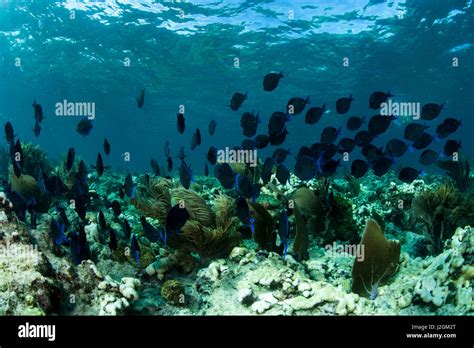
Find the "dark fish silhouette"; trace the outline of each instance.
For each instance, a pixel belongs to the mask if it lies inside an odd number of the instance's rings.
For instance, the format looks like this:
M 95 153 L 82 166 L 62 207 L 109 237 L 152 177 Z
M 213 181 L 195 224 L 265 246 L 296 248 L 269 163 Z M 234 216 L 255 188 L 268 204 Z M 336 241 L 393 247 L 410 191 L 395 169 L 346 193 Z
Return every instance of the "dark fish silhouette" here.
M 388 141 L 385 147 L 385 151 L 389 154 L 395 157 L 400 157 L 404 155 L 409 148 L 408 144 L 403 141 L 396 138 L 395 138 Z
M 246 198 L 251 199 L 251 198 L 255 200 L 257 192 L 256 193 L 256 188 L 248 176 L 237 174 L 235 180 L 235 188 L 238 194 Z
M 364 157 L 365 155 L 366 160 L 370 162 L 381 158 L 387 155 L 383 152 L 382 148 L 379 148 L 371 144 L 368 144 L 363 147 L 362 148 L 361 152 Z
M 322 176 L 327 177 L 329 177 L 335 174 L 340 164 L 341 159 L 336 160 L 334 159 L 328 159 L 323 161 L 319 161 L 319 170 Z
M 257 112 L 256 116 L 254 113 L 245 112 L 241 117 L 240 125 L 241 125 L 243 131 L 243 135 L 247 137 L 253 137 L 256 133 L 258 125 L 260 122 L 259 114 Z
M 253 234 L 254 231 L 254 220 L 251 216 L 250 214 L 250 210 L 247 202 L 244 197 L 239 197 L 236 202 L 236 210 L 237 216 L 242 223 L 243 224 L 250 227 L 252 231 Z
M 185 121 L 184 114 L 182 113 L 178 113 L 177 116 L 177 129 L 179 134 L 183 134 L 185 130 Z
M 298 157 L 295 165 L 295 169 L 294 174 L 300 179 L 304 181 L 310 180 L 316 175 L 317 171 L 317 162 L 314 158 L 307 156 L 300 156 L 302 157 Z
M 333 144 L 341 132 L 341 128 L 337 129 L 334 127 L 325 127 L 321 133 L 320 138 L 320 142 L 324 144 Z
M 103 146 L 104 152 L 107 155 L 111 154 L 110 153 L 110 144 L 107 139 L 106 137 L 104 140 Z
M 92 120 L 88 119 L 87 117 L 83 117 L 79 122 L 76 127 L 76 131 L 82 136 L 84 137 L 90 134 L 91 131 L 93 127 L 93 123 Z
M 286 139 L 286 136 L 289 134 L 286 128 L 284 128 L 281 132 L 277 134 L 273 134 L 269 136 L 269 140 L 270 144 L 274 146 L 278 146 L 282 144 Z
M 268 146 L 269 142 L 269 136 L 268 136 L 264 134 L 260 134 L 255 137 L 254 140 L 255 147 L 258 149 L 262 149 Z
M 384 92 L 376 91 L 371 94 L 369 98 L 369 108 L 373 109 L 377 109 L 381 108 L 381 104 L 386 102 L 389 98 L 394 96 L 389 92 L 385 93 Z
M 125 178 L 123 187 L 124 191 L 124 192 L 130 199 L 134 199 L 137 187 L 133 182 L 133 179 L 131 174 L 129 172 Z
M 323 104 L 322 107 L 313 107 L 309 109 L 306 113 L 305 118 L 305 123 L 308 124 L 312 125 L 318 122 L 321 118 L 325 111 L 326 105 L 327 104 Z
M 193 134 L 191 141 L 191 147 L 190 145 L 191 150 L 197 149 L 195 148 L 201 144 L 201 134 L 199 128 L 197 128 Z
M 65 234 L 66 227 L 64 223 L 60 223 L 56 220 L 51 218 L 50 229 L 51 236 L 55 245 L 59 246 L 64 244 L 68 242 L 68 240 Z
M 406 183 L 410 183 L 417 179 L 419 175 L 423 173 L 423 171 L 419 171 L 413 168 L 409 167 L 405 167 L 399 172 L 398 179 L 401 181 Z
M 355 116 L 351 117 L 347 120 L 346 125 L 347 129 L 351 131 L 355 131 L 359 129 L 361 127 L 365 120 L 365 116 L 361 117 L 360 117 Z
M 414 149 L 423 149 L 429 146 L 432 142 L 434 138 L 429 134 L 425 132 L 424 132 L 416 139 L 415 140 L 411 145 Z
M 75 149 L 73 148 L 69 148 L 66 161 L 65 164 L 65 168 L 68 173 L 71 170 L 74 163 L 75 157 Z
M 390 126 L 392 120 L 395 120 L 396 118 L 395 116 L 375 115 L 370 118 L 368 125 L 368 129 L 370 133 L 374 136 L 376 136 L 382 134 L 387 131 Z
M 350 138 L 341 138 L 337 146 L 336 151 L 342 154 L 345 153 L 350 153 L 354 150 L 355 146 L 355 140 Z
M 362 147 L 367 145 L 371 143 L 374 138 L 374 137 L 369 131 L 363 130 L 364 131 L 359 131 L 355 136 L 354 138 L 356 146 Z
M 274 160 L 270 157 L 268 157 L 264 162 L 261 174 L 261 178 L 265 186 L 270 180 L 272 173 L 274 164 Z
M 224 188 L 229 189 L 234 188 L 235 178 L 234 172 L 228 163 L 219 163 L 221 164 L 216 164 L 214 171 L 215 176 L 219 181 Z
M 170 234 L 175 233 L 179 233 L 181 229 L 185 224 L 190 217 L 189 213 L 185 207 L 180 205 L 181 204 L 177 204 L 171 208 L 168 213 L 166 217 L 166 221 L 165 225 L 166 229 L 166 233 Z
M 171 172 L 173 168 L 173 163 L 172 158 L 173 157 L 169 156 L 167 158 L 167 171 L 170 172 Z
M 425 120 L 432 120 L 438 117 L 440 113 L 443 109 L 444 103 L 439 105 L 434 103 L 428 103 L 423 106 L 421 113 L 421 118 Z
M 290 153 L 290 149 L 285 149 L 279 148 L 274 150 L 272 157 L 277 165 L 278 164 L 279 164 L 285 161 L 285 160 Z
M 206 176 L 206 178 L 209 174 L 209 169 L 207 164 L 206 162 L 204 169 L 204 176 Z
M 378 176 L 380 177 L 384 175 L 389 171 L 393 164 L 393 159 L 389 157 L 381 157 L 371 162 L 371 166 L 373 170 L 374 175 Z
M 102 211 L 103 210 L 99 210 L 98 217 L 99 226 L 101 229 L 102 230 L 106 230 L 107 226 L 107 224 L 105 216 Z
M 11 123 L 10 122 L 6 122 L 5 127 L 5 137 L 8 144 L 13 144 L 14 140 L 14 131 Z
M 109 242 L 108 244 L 110 249 L 113 251 L 117 250 L 118 246 L 117 238 L 115 230 L 113 228 L 109 228 Z
M 440 155 L 440 153 L 429 149 L 426 149 L 420 156 L 419 161 L 421 164 L 426 166 L 434 163 L 439 159 Z
M 298 97 L 294 97 L 290 99 L 287 103 L 287 110 L 288 114 L 292 115 L 296 115 L 301 113 L 304 109 L 306 105 L 310 103 L 310 98 L 308 95 L 305 99 Z
M 269 119 L 268 126 L 268 133 L 270 136 L 280 134 L 285 128 L 286 122 L 289 121 L 289 116 L 281 112 L 274 112 Z
M 264 91 L 273 91 L 278 85 L 280 79 L 284 77 L 283 72 L 279 72 L 281 73 L 268 73 L 264 78 L 263 83 L 263 87 Z
M 35 120 L 37 123 L 41 123 L 44 119 L 44 117 L 42 107 L 41 105 L 36 103 L 36 101 L 35 99 L 32 105 L 34 109 L 34 116 Z
M 76 265 L 80 264 L 83 260 L 90 259 L 90 250 L 83 224 L 79 225 L 79 232 L 77 233 L 73 232 L 69 234 L 71 239 L 70 246 L 71 254 L 73 261 Z
M 415 141 L 418 138 L 423 134 L 425 129 L 429 128 L 429 126 L 424 125 L 417 123 L 410 123 L 405 127 L 404 134 L 404 138 L 411 141 Z
M 448 118 L 442 122 L 437 128 L 435 134 L 437 139 L 441 139 L 445 138 L 456 131 L 458 127 L 462 125 L 462 122 L 453 118 Z
M 241 143 L 241 147 L 239 147 L 243 150 L 251 150 L 255 149 L 255 144 L 253 140 L 254 139 L 243 139 Z
M 357 159 L 353 161 L 351 165 L 351 173 L 354 177 L 359 178 L 363 177 L 367 172 L 369 167 L 366 161 L 359 159 Z
M 138 266 L 140 266 L 140 262 L 141 250 L 138 242 L 135 235 L 132 235 L 131 240 L 131 255 L 135 261 Z
M 458 152 L 460 148 L 462 148 L 461 144 L 461 140 L 458 141 L 454 140 L 448 140 L 445 144 L 443 151 L 443 153 L 447 156 L 452 156 L 453 154 Z
M 217 123 L 215 120 L 211 120 L 209 123 L 208 128 L 208 132 L 210 136 L 214 135 L 216 129 Z
M 336 110 L 338 114 L 345 114 L 350 110 L 351 104 L 351 103 L 354 99 L 352 98 L 352 94 L 347 98 L 348 97 L 339 98 L 336 102 Z
M 138 108 L 142 108 L 144 104 L 145 89 L 142 89 L 136 99 L 137 104 Z
M 207 159 L 211 165 L 215 165 L 217 160 L 217 149 L 213 146 L 211 146 L 208 151 L 207 154 Z
M 276 170 L 276 177 L 280 184 L 285 185 L 288 181 L 290 176 L 290 172 L 288 168 L 282 163 L 281 163 L 277 165 Z
M 117 217 L 121 215 L 122 211 L 122 209 L 120 203 L 116 200 L 115 200 L 111 203 L 111 207 L 115 216 Z
M 35 126 L 34 124 L 33 132 L 36 137 L 39 137 L 40 134 L 42 129 L 41 124 L 39 122 L 35 121 Z
M 103 174 L 105 168 L 109 168 L 111 166 L 104 166 L 102 157 L 100 153 L 98 153 L 96 161 L 96 165 L 91 167 L 97 170 L 96 171 L 99 177 L 101 177 Z
M 193 175 L 192 171 L 191 166 L 186 163 L 185 161 L 181 161 L 181 164 L 179 170 L 180 177 L 180 181 L 182 185 L 185 189 L 189 189 L 190 185 L 193 180 Z
M 296 156 L 296 158 L 298 158 L 304 156 L 313 157 L 313 150 L 310 148 L 306 146 L 301 146 L 303 147 L 300 147 Z M 279 162 L 276 161 L 277 164 L 281 163 L 283 161 Z M 314 158 L 316 158 L 315 156 Z M 275 157 L 274 158 L 275 160 Z
M 332 158 L 338 151 L 338 149 L 337 145 L 333 144 L 323 144 L 323 151 L 320 157 L 324 160 L 328 160 Z
M 127 219 L 123 219 L 122 224 L 124 234 L 127 239 L 129 239 L 131 236 L 131 227 Z
M 145 216 L 141 216 L 140 219 L 141 225 L 146 236 L 150 242 L 155 243 L 161 240 L 164 244 L 166 243 L 164 234 L 160 233 L 161 232 L 146 220 Z
M 241 106 L 243 102 L 247 99 L 247 92 L 244 94 L 237 92 L 233 94 L 233 95 L 230 102 L 230 107 L 233 111 L 237 111 Z

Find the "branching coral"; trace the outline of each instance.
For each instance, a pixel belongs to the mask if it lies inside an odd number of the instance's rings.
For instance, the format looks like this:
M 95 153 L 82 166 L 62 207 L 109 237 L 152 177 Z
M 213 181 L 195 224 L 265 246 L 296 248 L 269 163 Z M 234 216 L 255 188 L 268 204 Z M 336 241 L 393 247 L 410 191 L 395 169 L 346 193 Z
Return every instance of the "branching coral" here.
M 347 171 L 344 175 L 344 178 L 347 182 L 349 186 L 350 191 L 354 197 L 355 197 L 359 196 L 360 192 L 360 180 L 355 177 L 348 172 Z
M 398 270 L 400 254 L 400 243 L 397 241 L 390 241 L 386 239 L 382 230 L 375 220 L 368 219 L 360 245 L 364 252 L 364 257 L 361 259 L 355 259 L 352 271 L 352 291 L 362 296 L 371 298 L 373 301 L 378 293 L 378 287 L 386 283 Z
M 457 189 L 463 192 L 467 192 L 469 188 L 470 184 L 470 167 L 469 163 L 467 159 L 463 154 L 459 154 L 459 157 L 457 161 L 450 160 L 442 161 L 437 161 L 436 165 L 445 171 L 448 176 L 452 179 Z
M 464 226 L 474 223 L 474 208 L 471 201 L 449 184 L 445 184 L 439 187 L 437 191 L 426 191 L 415 197 L 412 208 L 413 218 L 416 222 L 420 222 L 424 226 L 425 234 L 430 241 L 433 253 L 438 254 L 442 251 L 444 240 L 450 238 L 458 226 Z
M 45 153 L 38 145 L 34 146 L 33 144 L 29 143 L 22 143 L 21 145 L 23 154 L 22 167 L 23 173 L 28 174 L 35 177 L 37 172 L 37 167 L 41 168 L 42 173 L 50 173 L 52 166 Z
M 173 187 L 172 181 L 164 178 L 150 179 L 150 184 L 147 186 L 140 185 L 137 191 L 136 198 L 131 203 L 143 214 L 150 217 L 157 218 L 164 223 L 167 214 L 171 206 L 171 190 Z

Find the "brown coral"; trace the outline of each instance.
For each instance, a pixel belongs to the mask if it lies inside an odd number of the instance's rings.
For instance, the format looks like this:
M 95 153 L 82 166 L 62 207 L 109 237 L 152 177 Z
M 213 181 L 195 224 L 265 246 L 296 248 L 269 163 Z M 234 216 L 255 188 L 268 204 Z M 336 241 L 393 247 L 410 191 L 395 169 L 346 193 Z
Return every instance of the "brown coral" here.
M 450 184 L 444 184 L 435 191 L 425 191 L 415 197 L 412 207 L 413 218 L 416 222 L 420 222 L 424 226 L 425 234 L 431 243 L 432 250 L 434 254 L 438 254 L 442 251 L 443 245 L 443 241 L 451 237 L 457 226 L 463 226 L 471 224 L 474 220 L 474 209 L 468 199 L 458 191 Z
M 398 270 L 400 254 L 400 243 L 397 241 L 390 241 L 386 239 L 382 230 L 375 220 L 368 219 L 360 245 L 363 248 L 364 254 L 363 260 L 355 259 L 352 271 L 352 291 L 362 296 L 373 299 L 377 296 L 377 292 L 379 285 L 385 284 Z

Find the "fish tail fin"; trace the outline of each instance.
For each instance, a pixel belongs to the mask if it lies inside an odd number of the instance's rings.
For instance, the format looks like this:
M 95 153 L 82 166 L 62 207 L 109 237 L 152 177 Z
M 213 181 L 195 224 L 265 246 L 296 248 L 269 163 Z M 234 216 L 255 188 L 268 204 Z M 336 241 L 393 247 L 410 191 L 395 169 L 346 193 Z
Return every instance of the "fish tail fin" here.
M 389 90 L 386 94 L 387 99 L 388 98 L 396 96 L 392 94 L 391 93 Z
M 349 99 L 351 101 L 353 101 L 354 100 L 352 94 L 350 94 Z
M 305 99 L 305 104 L 310 104 L 311 103 L 309 94 Z
M 280 71 L 279 76 L 278 74 L 279 78 L 280 78 L 284 77 L 283 72 L 284 71 Z

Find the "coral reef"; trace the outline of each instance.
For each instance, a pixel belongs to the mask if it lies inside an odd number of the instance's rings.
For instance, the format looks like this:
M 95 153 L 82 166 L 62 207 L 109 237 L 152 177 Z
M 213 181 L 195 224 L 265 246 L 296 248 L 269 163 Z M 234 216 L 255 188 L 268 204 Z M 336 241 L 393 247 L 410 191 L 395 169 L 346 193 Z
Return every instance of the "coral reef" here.
M 413 219 L 417 222 L 421 222 L 424 228 L 425 233 L 431 244 L 433 254 L 441 253 L 443 246 L 443 242 L 453 234 L 456 226 L 465 225 L 474 221 L 474 208 L 468 202 L 464 195 L 460 194 L 451 184 L 443 184 L 435 191 L 423 191 L 420 195 L 416 196 L 413 202 Z

